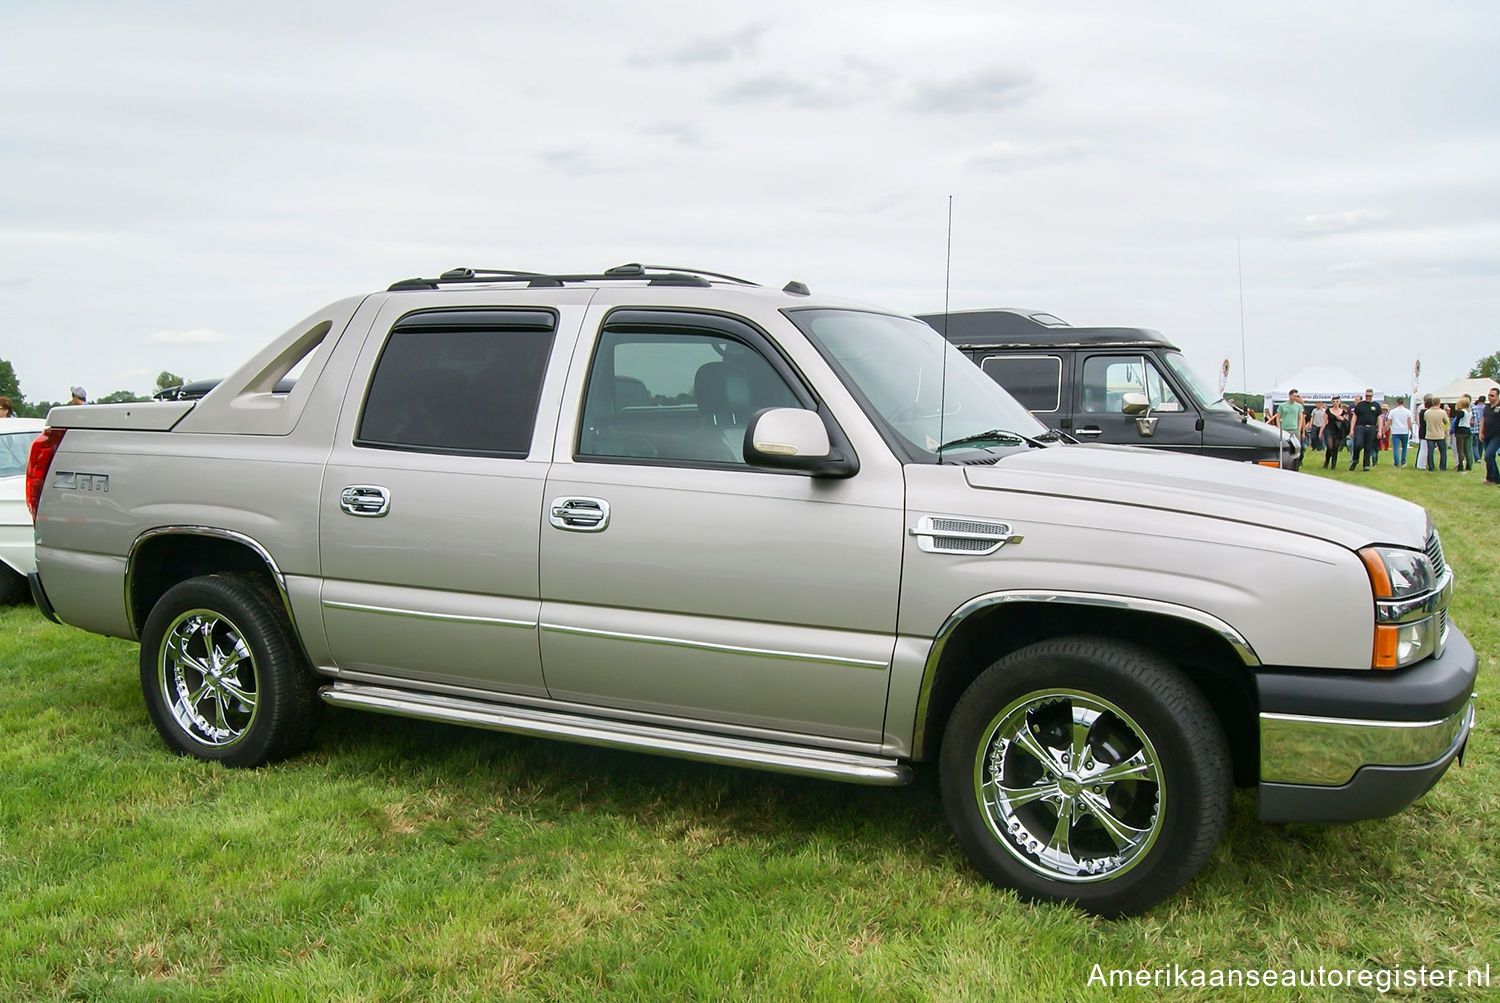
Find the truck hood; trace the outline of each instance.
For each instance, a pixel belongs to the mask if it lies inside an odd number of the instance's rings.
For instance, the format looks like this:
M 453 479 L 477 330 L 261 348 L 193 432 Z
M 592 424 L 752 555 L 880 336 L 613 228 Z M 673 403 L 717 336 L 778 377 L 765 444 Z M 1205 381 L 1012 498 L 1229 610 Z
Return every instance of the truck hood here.
M 965 472 L 970 487 L 1074 498 L 1194 515 L 1273 528 L 1327 540 L 1354 549 L 1377 543 L 1423 549 L 1429 521 L 1423 508 L 1383 493 L 1291 471 L 1226 460 L 1131 447 L 1089 444 L 1049 447 L 1011 455 L 992 465 L 966 467 Z

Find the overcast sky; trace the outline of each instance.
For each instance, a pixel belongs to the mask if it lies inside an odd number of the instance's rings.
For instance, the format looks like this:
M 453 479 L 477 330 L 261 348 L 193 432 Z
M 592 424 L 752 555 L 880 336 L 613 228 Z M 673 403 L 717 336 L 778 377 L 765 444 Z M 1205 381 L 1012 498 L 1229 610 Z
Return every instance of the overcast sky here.
M 67 398 L 68 386 L 146 391 L 163 368 L 192 379 L 224 375 L 262 344 L 328 301 L 458 265 L 583 272 L 634 260 L 700 267 L 779 286 L 796 277 L 818 290 L 916 313 L 943 308 L 948 197 L 953 197 L 951 308 L 1017 305 L 1046 309 L 1075 324 L 1156 327 L 1178 343 L 1206 375 L 1231 358 L 1230 389 L 1265 390 L 1305 365 L 1342 365 L 1385 392 L 1405 392 L 1420 354 L 1423 389 L 1437 389 L 1500 344 L 1500 2 L 1103 2 L 478 4 L 42 2 L 0 2 L 0 325 L 0 358 L 10 359 L 29 400 Z

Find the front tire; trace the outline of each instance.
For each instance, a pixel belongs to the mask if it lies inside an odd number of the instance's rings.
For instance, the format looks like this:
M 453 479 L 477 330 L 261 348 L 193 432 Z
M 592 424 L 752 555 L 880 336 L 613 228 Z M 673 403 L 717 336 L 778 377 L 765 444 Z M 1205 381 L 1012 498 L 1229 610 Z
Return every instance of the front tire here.
M 1228 742 L 1207 699 L 1178 669 L 1144 648 L 1103 639 L 1069 638 L 1041 642 L 1010 654 L 982 672 L 958 702 L 945 730 L 939 762 L 944 804 L 956 836 L 975 866 L 996 883 L 1016 889 L 1027 900 L 1073 903 L 1106 917 L 1139 913 L 1177 890 L 1202 868 L 1227 823 L 1232 780 Z
M 181 754 L 238 767 L 254 767 L 298 752 L 311 736 L 319 705 L 311 672 L 297 644 L 288 618 L 279 601 L 248 577 L 216 574 L 189 579 L 168 590 L 152 609 L 142 632 L 140 663 L 142 690 L 150 717 L 167 744 Z

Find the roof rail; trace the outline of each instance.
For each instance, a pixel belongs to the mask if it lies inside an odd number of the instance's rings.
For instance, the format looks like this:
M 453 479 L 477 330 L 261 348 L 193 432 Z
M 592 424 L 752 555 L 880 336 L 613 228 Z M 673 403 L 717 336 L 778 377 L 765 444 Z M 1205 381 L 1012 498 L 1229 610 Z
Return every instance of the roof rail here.
M 437 289 L 440 285 L 474 283 L 494 283 L 509 282 L 524 283 L 530 287 L 559 287 L 567 283 L 647 279 L 648 285 L 665 285 L 709 287 L 711 277 L 744 286 L 758 286 L 755 282 L 725 274 L 698 269 L 635 263 L 626 263 L 597 274 L 554 274 L 525 271 L 457 267 L 444 272 L 436 278 L 414 278 L 398 281 L 388 287 L 388 291 L 405 291 L 423 289 Z

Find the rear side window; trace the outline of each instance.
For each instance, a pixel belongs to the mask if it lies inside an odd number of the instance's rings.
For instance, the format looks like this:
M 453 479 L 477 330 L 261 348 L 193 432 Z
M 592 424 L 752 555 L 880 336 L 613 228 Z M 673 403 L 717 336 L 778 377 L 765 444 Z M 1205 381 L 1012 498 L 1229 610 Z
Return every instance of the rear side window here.
M 356 445 L 377 448 L 524 458 L 529 450 L 542 383 L 555 332 L 555 315 L 544 311 L 436 311 L 404 317 L 392 331 L 376 366 L 355 439 Z
M 1043 355 L 1021 356 L 987 356 L 982 363 L 982 370 L 1003 387 L 1026 409 L 1034 413 L 1056 412 L 1060 407 L 1061 359 L 1057 356 Z

